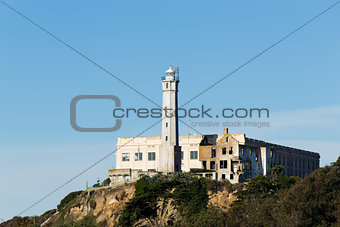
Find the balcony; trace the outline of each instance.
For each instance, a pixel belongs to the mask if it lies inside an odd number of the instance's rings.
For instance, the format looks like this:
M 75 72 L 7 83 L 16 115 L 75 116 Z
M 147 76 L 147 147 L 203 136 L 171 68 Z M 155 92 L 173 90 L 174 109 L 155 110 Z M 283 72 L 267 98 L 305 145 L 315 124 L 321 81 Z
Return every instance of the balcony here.
M 176 81 L 179 81 L 179 76 L 174 76 L 174 80 Z M 167 80 L 166 77 L 167 76 L 163 76 L 162 75 L 161 80 Z

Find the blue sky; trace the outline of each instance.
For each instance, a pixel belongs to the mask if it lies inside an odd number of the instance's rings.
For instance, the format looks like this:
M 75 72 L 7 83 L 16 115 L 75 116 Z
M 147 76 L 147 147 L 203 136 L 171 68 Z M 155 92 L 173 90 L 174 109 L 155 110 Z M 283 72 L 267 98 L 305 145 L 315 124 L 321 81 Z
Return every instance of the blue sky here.
M 160 78 L 170 63 L 180 66 L 180 81 L 179 102 L 183 103 L 318 13 L 336 1 L 242 1 L 100 1 L 42 1 L 10 1 L 6 2 L 156 102 L 161 104 L 161 87 Z M 106 94 L 119 96 L 123 107 L 155 107 L 151 103 L 128 88 L 16 14 L 0 3 L 0 97 L 1 101 L 0 136 L 0 218 L 8 219 L 14 216 L 113 150 L 118 136 L 134 136 L 156 121 L 153 119 L 124 118 L 121 130 L 111 133 L 81 133 L 72 129 L 69 122 L 69 108 L 72 97 L 83 94 Z M 251 137 L 319 152 L 321 156 L 321 165 L 329 164 L 340 155 L 340 108 L 339 97 L 340 19 L 340 6 L 336 6 L 324 15 L 247 66 L 190 103 L 188 107 L 206 105 L 217 111 L 227 107 L 238 108 L 262 107 L 270 109 L 270 127 L 262 128 L 239 127 L 230 129 L 231 133 L 245 133 Z M 107 170 L 114 167 L 114 156 L 110 157 L 28 211 L 23 215 L 35 215 L 55 207 L 68 192 L 85 188 L 86 181 L 92 184 L 107 177 Z M 113 106 L 110 101 L 85 101 L 79 104 L 79 122 L 85 126 L 110 126 L 115 123 L 111 113 Z M 222 133 L 222 127 L 203 127 L 195 129 L 203 133 Z M 160 124 L 147 131 L 144 135 L 160 135 Z M 180 134 L 195 133 L 181 124 Z M 223 121 L 220 119 L 199 119 L 198 121 Z M 193 120 L 184 119 L 189 125 Z

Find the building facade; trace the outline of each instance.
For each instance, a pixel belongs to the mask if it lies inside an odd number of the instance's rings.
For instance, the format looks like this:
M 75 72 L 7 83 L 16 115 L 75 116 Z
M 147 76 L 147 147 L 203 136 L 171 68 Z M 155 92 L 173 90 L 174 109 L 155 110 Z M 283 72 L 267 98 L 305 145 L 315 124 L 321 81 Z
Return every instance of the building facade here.
M 242 182 L 258 175 L 266 175 L 270 169 L 276 165 L 280 165 L 284 167 L 284 175 L 304 177 L 319 167 L 319 161 L 320 157 L 318 153 L 293 148 L 270 143 L 246 137 L 246 134 L 230 134 L 225 128 L 223 134 L 203 135 L 185 135 L 179 136 L 179 144 L 181 147 L 181 170 L 184 172 L 189 172 L 196 169 L 202 170 L 201 173 L 196 173 L 196 175 L 207 177 L 218 180 L 228 179 L 232 183 Z M 156 137 L 137 137 L 131 143 L 126 144 L 133 137 L 124 137 L 118 139 L 117 147 L 121 147 L 116 153 L 116 163 L 117 169 L 130 169 L 137 170 L 144 175 L 148 172 L 161 172 L 158 165 L 158 157 L 161 151 L 160 148 L 162 142 L 160 136 Z
M 162 78 L 163 107 L 162 116 L 162 131 L 161 136 L 147 137 L 124 137 L 118 138 L 116 157 L 116 169 L 109 170 L 109 177 L 111 180 L 111 184 L 117 184 L 126 181 L 135 180 L 146 175 L 153 175 L 158 172 L 163 173 L 170 173 L 178 171 L 188 172 L 194 170 L 197 176 L 208 177 L 218 180 L 228 179 L 233 183 L 242 182 L 247 179 L 259 175 L 266 175 L 270 169 L 276 165 L 280 165 L 284 167 L 284 174 L 290 176 L 298 176 L 302 178 L 319 167 L 319 161 L 320 157 L 318 153 L 293 148 L 270 143 L 246 137 L 246 134 L 229 134 L 228 129 L 224 129 L 223 134 L 203 135 L 185 135 L 179 136 L 178 121 L 177 113 L 178 107 L 178 86 L 179 80 L 178 73 L 178 69 L 173 69 L 171 65 Z

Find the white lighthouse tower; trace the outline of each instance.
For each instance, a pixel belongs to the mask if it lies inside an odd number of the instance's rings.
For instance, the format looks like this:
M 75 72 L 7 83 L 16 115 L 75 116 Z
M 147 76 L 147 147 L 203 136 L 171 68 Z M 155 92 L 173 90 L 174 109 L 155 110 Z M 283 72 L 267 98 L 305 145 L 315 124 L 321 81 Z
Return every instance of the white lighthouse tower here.
M 167 173 L 181 171 L 181 147 L 179 146 L 178 123 L 178 85 L 179 81 L 178 72 L 178 68 L 175 70 L 170 64 L 170 68 L 166 72 L 165 76 L 162 77 L 163 104 L 162 118 L 162 138 L 159 155 L 158 164 L 158 171 Z

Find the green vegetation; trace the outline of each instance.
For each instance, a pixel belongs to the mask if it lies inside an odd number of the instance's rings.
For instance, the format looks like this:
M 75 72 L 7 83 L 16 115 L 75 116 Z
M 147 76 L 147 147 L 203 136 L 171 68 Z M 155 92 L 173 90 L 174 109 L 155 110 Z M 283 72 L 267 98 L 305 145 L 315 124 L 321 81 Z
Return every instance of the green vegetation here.
M 215 170 L 207 169 L 192 169 L 191 168 L 190 173 L 200 173 L 211 172 L 215 172 Z
M 163 218 L 165 209 L 169 201 L 170 203 L 176 207 L 182 216 L 190 220 L 195 215 L 202 211 L 206 210 L 208 201 L 207 185 L 205 180 L 181 173 L 177 173 L 172 176 L 158 175 L 151 177 L 146 176 L 137 181 L 135 185 L 135 195 L 126 205 L 120 219 L 120 226 L 130 226 L 141 220 L 146 220 L 151 225 L 155 225 L 174 224 L 170 221 L 167 223 L 163 223 Z
M 340 156 L 337 161 L 328 166 L 318 169 L 304 179 L 282 175 L 283 167 L 276 166 L 270 170 L 268 176 L 258 176 L 243 184 L 232 184 L 228 181 L 218 181 L 197 177 L 190 174 L 177 173 L 172 175 L 157 175 L 153 177 L 145 176 L 136 182 L 134 197 L 127 202 L 119 220 L 119 226 L 183 226 L 187 227 L 252 226 L 340 226 Z M 107 226 L 106 220 L 96 224 L 97 216 L 87 216 L 79 222 L 74 221 L 72 215 L 66 215 L 70 208 L 75 205 L 81 191 L 68 194 L 58 205 L 59 216 L 51 226 Z M 208 206 L 209 193 L 216 193 L 220 191 L 227 191 L 234 194 L 237 198 L 226 211 L 218 207 Z M 37 217 L 16 217 L 9 221 L 14 226 L 38 226 L 57 211 L 51 210 Z M 127 195 L 123 192 L 117 200 L 123 200 Z M 90 205 L 93 209 L 98 205 L 90 200 Z M 169 205 L 178 211 L 169 210 Z
M 211 207 L 213 206 L 209 207 L 205 210 L 200 212 L 193 218 L 189 220 L 188 219 L 184 219 L 174 225 L 174 226 L 179 227 L 184 227 L 182 226 L 189 227 L 224 227 L 227 225 L 226 218 L 226 213 L 219 208 L 217 207 Z
M 229 192 L 230 193 L 234 191 L 234 187 L 233 184 L 229 183 L 231 182 L 227 180 L 220 181 L 214 180 L 207 178 L 205 178 L 206 184 L 207 182 L 208 191 L 211 191 L 212 193 L 216 193 L 220 191 L 225 191 L 225 190 Z
M 70 193 L 61 200 L 59 205 L 57 205 L 57 209 L 60 210 L 63 208 L 69 203 L 80 195 L 83 191 L 74 191 L 76 192 L 72 192 Z
M 105 179 L 102 183 L 102 186 L 106 186 L 110 185 L 111 181 L 110 178 Z
M 340 158 L 330 166 L 318 169 L 301 181 L 296 177 L 281 176 L 280 171 L 276 171 L 281 168 L 275 166 L 270 177 L 258 176 L 253 178 L 243 191 L 236 193 L 239 200 L 234 203 L 226 216 L 227 223 L 231 226 L 332 226 L 330 225 L 339 226 L 340 222 Z
M 258 176 L 251 179 L 248 183 L 231 185 L 229 181 L 221 182 L 207 179 L 191 177 L 189 175 L 181 174 L 173 177 L 159 176 L 152 178 L 145 177 L 136 183 L 136 195 L 126 206 L 120 221 L 120 226 L 130 226 L 142 219 L 147 219 L 150 226 L 162 225 L 162 222 L 155 222 L 163 208 L 159 202 L 171 200 L 179 212 L 181 217 L 164 225 L 185 226 L 306 226 L 340 226 L 340 158 L 332 165 L 316 170 L 303 180 L 297 177 L 282 176 L 283 166 L 276 166 L 270 170 L 268 176 Z M 237 190 L 235 194 L 238 198 L 226 212 L 217 207 L 207 207 L 208 198 L 207 191 L 215 193 L 223 190 L 230 192 Z

